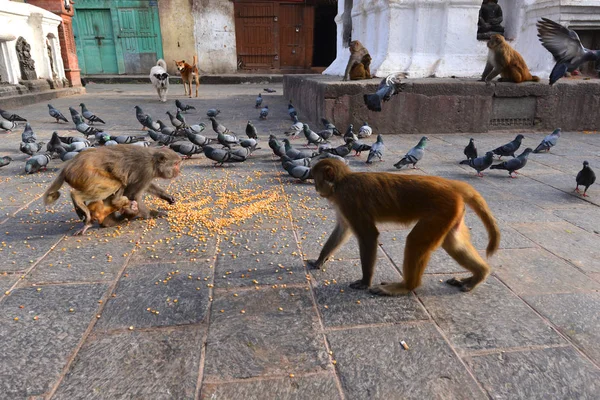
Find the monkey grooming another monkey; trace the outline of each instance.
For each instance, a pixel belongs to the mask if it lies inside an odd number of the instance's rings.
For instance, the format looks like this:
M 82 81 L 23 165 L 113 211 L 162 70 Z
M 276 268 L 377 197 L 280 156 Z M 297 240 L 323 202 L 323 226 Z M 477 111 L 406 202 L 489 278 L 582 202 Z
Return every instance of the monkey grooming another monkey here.
M 432 252 L 441 245 L 448 254 L 474 275 L 464 278 L 452 278 L 446 282 L 465 291 L 470 291 L 486 279 L 491 269 L 471 244 L 469 232 L 464 220 L 465 204 L 469 205 L 482 220 L 489 237 L 486 253 L 489 258 L 499 247 L 500 233 L 494 218 L 483 197 L 471 186 L 466 183 L 433 176 L 402 175 L 380 172 L 355 173 L 341 161 L 333 159 L 320 160 L 311 170 L 317 192 L 331 202 L 337 211 L 337 223 L 331 235 L 326 242 L 317 260 L 307 261 L 310 267 L 319 269 L 336 250 L 348 239 L 352 231 L 358 240 L 363 277 L 349 285 L 355 289 L 366 289 L 371 286 L 376 260 L 379 233 L 376 226 L 376 222 L 416 223 L 406 239 L 403 267 L 403 281 L 372 286 L 370 292 L 380 295 L 398 295 L 405 294 L 420 286 L 423 273 Z
M 487 44 L 488 49 L 488 59 L 481 80 L 488 83 L 500 73 L 501 79 L 499 81 L 519 83 L 526 81 L 539 81 L 539 77 L 532 76 L 522 56 L 508 44 L 502 35 L 493 34 Z
M 156 212 L 147 209 L 143 202 L 142 196 L 147 192 L 173 204 L 175 199 L 152 182 L 155 178 L 172 179 L 179 175 L 180 171 L 181 157 L 171 149 L 144 148 L 126 145 L 118 145 L 99 148 L 93 151 L 83 152 L 68 162 L 45 193 L 43 197 L 45 205 L 53 204 L 60 196 L 59 190 L 65 181 L 72 187 L 71 196 L 78 215 L 83 215 L 84 229 L 78 231 L 75 235 L 85 233 L 85 226 L 91 225 L 92 217 L 87 204 L 105 200 L 114 195 L 116 200 L 122 195 L 137 203 L 138 215 L 143 218 L 156 217 Z M 104 218 L 104 223 L 108 225 L 117 221 L 111 214 Z M 115 206 L 112 199 L 111 204 Z
M 349 79 L 355 80 L 362 79 L 371 79 L 370 70 L 371 57 L 369 54 L 368 50 L 362 45 L 360 41 L 356 40 L 350 42 L 349 50 L 351 54 L 344 75 L 343 81 L 347 81 Z

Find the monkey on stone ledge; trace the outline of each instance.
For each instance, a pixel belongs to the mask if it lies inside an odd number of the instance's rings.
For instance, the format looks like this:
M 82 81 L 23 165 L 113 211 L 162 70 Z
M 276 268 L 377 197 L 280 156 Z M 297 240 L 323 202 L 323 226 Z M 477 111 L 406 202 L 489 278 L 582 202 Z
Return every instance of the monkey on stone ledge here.
M 367 49 L 362 44 L 359 40 L 350 41 L 350 45 L 349 49 L 351 54 L 344 75 L 343 81 L 353 80 L 371 79 L 370 68 L 370 64 L 372 59 Z

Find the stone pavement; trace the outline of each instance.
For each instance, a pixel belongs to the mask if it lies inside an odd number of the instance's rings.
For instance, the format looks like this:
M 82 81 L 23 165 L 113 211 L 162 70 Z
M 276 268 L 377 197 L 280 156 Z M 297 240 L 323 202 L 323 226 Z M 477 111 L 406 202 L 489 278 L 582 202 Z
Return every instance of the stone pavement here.
M 588 200 L 572 193 L 583 159 L 600 173 L 600 134 L 565 132 L 550 154 L 534 154 L 518 179 L 509 179 L 505 171 L 487 171 L 483 179 L 458 163 L 470 135 L 432 135 L 420 170 L 398 172 L 405 174 L 429 174 L 467 181 L 483 194 L 498 220 L 502 235 L 500 251 L 490 260 L 494 273 L 472 293 L 462 293 L 442 282 L 450 276 L 466 273 L 441 250 L 432 256 L 422 286 L 408 297 L 380 298 L 347 286 L 361 275 L 356 242 L 353 238 L 322 271 L 307 271 L 303 259 L 316 257 L 333 224 L 334 213 L 310 183 L 297 183 L 283 171 L 265 141 L 246 163 L 216 168 L 201 155 L 185 161 L 182 176 L 167 184 L 179 201 L 175 206 L 156 204 L 169 212 L 167 219 L 135 221 L 119 228 L 91 229 L 85 237 L 70 236 L 80 226 L 64 187 L 58 203 L 46 212 L 40 198 L 60 167 L 60 160 L 53 160 L 49 171 L 23 176 L 25 156 L 18 152 L 21 128 L 11 135 L 0 134 L 0 155 L 12 155 L 14 162 L 0 170 L 0 339 L 0 399 L 8 399 L 487 399 L 598 399 L 600 387 L 600 184 L 591 187 Z M 188 122 L 206 121 L 206 108 L 221 108 L 220 121 L 242 136 L 247 119 L 253 120 L 263 140 L 271 133 L 280 137 L 290 124 L 280 84 L 277 93 L 263 95 L 271 111 L 268 121 L 260 121 L 253 103 L 261 85 L 202 85 L 199 98 L 186 101 L 198 108 L 187 115 Z M 142 134 L 132 107 L 137 104 L 156 119 L 174 108 L 173 100 L 183 87 L 173 84 L 167 105 L 159 103 L 150 85 L 89 85 L 87 95 L 57 99 L 52 104 L 68 116 L 68 106 L 83 102 L 106 122 L 110 133 Z M 382 226 L 375 281 L 399 280 L 406 229 Z M 385 161 L 367 168 L 362 157 L 349 159 L 355 170 L 395 171 L 391 165 L 419 140 L 418 136 L 385 136 Z M 11 110 L 28 118 L 40 140 L 48 140 L 54 128 L 62 134 L 75 134 L 71 124 L 54 124 L 44 103 Z M 510 141 L 516 133 L 474 135 L 480 152 Z M 467 219 L 477 249 L 485 250 L 487 239 L 482 223 L 469 210 Z M 525 133 L 523 147 L 536 146 L 545 134 Z

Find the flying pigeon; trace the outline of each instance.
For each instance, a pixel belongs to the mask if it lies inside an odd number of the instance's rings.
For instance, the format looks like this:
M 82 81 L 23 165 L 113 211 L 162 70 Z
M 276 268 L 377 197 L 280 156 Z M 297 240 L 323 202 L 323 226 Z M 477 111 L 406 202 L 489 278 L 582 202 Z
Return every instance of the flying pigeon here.
M 463 152 L 467 159 L 468 160 L 474 159 L 478 157 L 477 149 L 474 143 L 474 139 L 470 137 L 470 140 L 468 144 L 465 148 Z M 463 162 L 460 163 L 463 164 Z
M 12 122 L 26 122 L 28 121 L 24 118 L 23 118 L 18 115 L 2 109 L 0 109 L 0 116 L 6 120 Z
M 482 170 L 483 171 L 491 166 L 493 162 L 493 152 L 489 151 L 484 156 L 461 161 L 460 164 L 468 165 L 477 171 L 477 175 L 482 178 L 483 176 Z
M 561 129 L 559 128 L 558 128 L 544 138 L 540 144 L 534 149 L 533 153 L 539 153 L 543 151 L 548 152 L 549 152 L 550 148 L 556 145 L 561 133 Z
M 394 74 L 390 74 L 381 81 L 377 90 L 374 94 L 365 94 L 363 98 L 366 105 L 369 110 L 379 112 L 381 111 L 381 103 L 391 100 L 391 97 L 403 91 L 405 84 L 400 81 L 407 76 L 403 73 L 396 73 Z
M 0 157 L 0 167 L 3 167 L 9 165 L 12 160 L 12 158 L 8 156 L 2 156 L 4 157 Z
M 191 158 L 192 155 L 197 154 L 203 153 L 203 147 L 189 142 L 180 142 L 176 143 L 169 144 L 171 149 L 187 158 Z
M 565 27 L 547 18 L 542 18 L 537 24 L 539 39 L 544 47 L 553 55 L 556 63 L 550 74 L 550 86 L 565 75 L 565 73 L 573 71 L 586 62 L 600 60 L 600 50 L 589 50 L 583 46 L 577 33 L 571 29 Z
M 218 109 L 209 109 L 207 112 L 207 116 L 210 117 L 216 117 L 220 112 L 220 110 Z
M 324 139 L 316 133 L 314 131 L 310 130 L 310 128 L 307 124 L 303 124 L 303 132 L 307 140 L 309 145 L 312 144 L 318 145 L 325 142 L 325 139 Z
M 36 141 L 37 139 L 36 135 L 32 129 L 29 123 L 26 123 L 24 130 L 22 133 L 22 142 L 28 143 L 32 143 Z
M 268 105 L 265 105 L 261 110 L 259 115 L 259 119 L 263 120 L 267 119 L 269 111 Z
M 49 111 L 49 115 L 53 118 L 55 118 L 57 123 L 59 123 L 59 121 L 69 122 L 60 111 L 54 108 L 51 104 L 47 104 Z
M 521 144 L 521 142 L 524 137 L 522 134 L 518 134 L 513 141 L 510 142 L 493 150 L 492 149 L 493 153 L 500 156 L 500 158 L 503 156 L 510 156 L 515 157 L 514 154 L 519 148 Z
M 35 173 L 41 170 L 46 170 L 48 164 L 51 158 L 51 154 L 42 154 L 31 157 L 27 162 L 26 160 L 25 171 L 28 175 L 29 174 Z
M 263 100 L 262 95 L 263 94 L 259 93 L 256 99 L 255 108 L 259 108 L 262 104 Z
M 0 120 L 0 130 L 2 130 L 10 134 L 14 128 L 15 129 L 17 127 L 17 123 L 15 122 L 8 121 L 4 120 Z
M 489 169 L 500 169 L 507 170 L 511 178 L 515 177 L 511 174 L 524 167 L 527 163 L 528 158 L 529 154 L 533 151 L 531 148 L 526 148 L 523 153 L 516 157 L 512 159 L 502 162 L 504 163 L 493 165 Z
M 579 186 L 581 185 L 585 187 L 584 193 L 581 195 L 584 197 L 589 197 L 586 193 L 588 188 L 595 182 L 596 178 L 594 171 L 589 167 L 588 161 L 583 161 L 583 169 L 577 174 L 576 179 L 577 186 L 576 187 L 575 192 L 580 193 Z
M 249 139 L 258 139 L 256 127 L 252 124 L 250 120 L 248 120 L 245 132 Z
M 368 164 L 372 164 L 372 160 L 376 157 L 378 157 L 381 162 L 385 145 L 384 147 L 383 139 L 381 134 L 379 134 L 378 133 L 376 142 L 372 145 L 368 155 L 366 163 Z
M 176 107 L 178 111 L 187 112 L 187 111 L 192 109 L 195 110 L 195 107 L 194 107 L 190 105 L 183 104 L 180 100 L 176 99 L 175 101 Z
M 364 122 L 362 126 L 359 129 L 358 135 L 357 135 L 359 139 L 368 137 L 372 135 L 372 129 L 368 124 L 367 122 Z
M 105 122 L 87 109 L 84 103 L 80 103 L 80 105 L 82 112 L 83 117 L 91 124 L 95 122 L 99 122 L 100 123 L 105 124 Z
M 424 151 L 428 137 L 422 137 L 417 145 L 408 151 L 404 157 L 393 166 L 401 170 L 402 166 L 412 164 L 413 168 L 416 168 L 416 164 L 422 159 L 424 155 Z

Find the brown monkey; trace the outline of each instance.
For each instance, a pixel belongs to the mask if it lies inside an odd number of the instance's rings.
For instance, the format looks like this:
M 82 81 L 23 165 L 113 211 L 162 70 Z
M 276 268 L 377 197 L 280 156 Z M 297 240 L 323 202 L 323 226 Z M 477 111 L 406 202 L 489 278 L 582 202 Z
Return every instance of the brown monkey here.
M 350 77 L 350 72 L 357 64 L 361 64 L 366 76 L 367 71 L 370 79 L 370 66 L 371 58 L 369 54 L 367 49 L 362 45 L 360 41 L 356 40 L 350 42 L 349 50 L 351 54 L 345 72 L 344 76 L 343 81 L 347 81 Z M 359 74 L 360 71 L 354 72 Z M 363 64 L 367 61 L 367 65 Z M 366 58 L 367 54 L 370 57 Z
M 75 234 L 84 234 L 88 228 L 92 226 L 93 222 L 98 222 L 103 227 L 115 225 L 110 220 L 106 219 L 109 215 L 118 212 L 124 217 L 131 218 L 138 214 L 137 201 L 130 201 L 127 197 L 118 195 L 113 195 L 103 201 L 97 201 L 87 204 L 91 217 L 89 222 L 85 224 L 83 228 Z M 80 218 L 82 218 L 86 215 L 80 210 L 75 209 L 80 214 Z
M 532 76 L 522 56 L 508 44 L 502 35 L 493 34 L 487 44 L 489 50 L 487 63 L 481 78 L 482 81 L 489 82 L 498 75 L 502 75 L 500 81 L 520 83 L 526 81 L 539 81 L 539 77 Z
M 351 69 L 350 74 L 350 80 L 354 80 L 371 79 L 370 70 L 371 56 L 367 53 L 362 59 L 360 63 L 356 63 Z
M 389 173 L 354 173 L 344 163 L 334 159 L 323 159 L 311 169 L 317 192 L 331 202 L 337 210 L 337 224 L 317 259 L 308 262 L 311 267 L 320 268 L 326 261 L 348 238 L 351 231 L 357 236 L 363 273 L 362 279 L 352 283 L 350 287 L 357 289 L 368 289 L 371 285 L 376 261 L 378 237 L 377 222 L 417 223 L 407 237 L 403 265 L 403 281 L 396 283 L 382 283 L 371 288 L 371 292 L 382 295 L 395 295 L 406 294 L 420 285 L 422 276 L 432 251 L 441 245 L 458 263 L 474 274 L 466 278 L 451 278 L 447 283 L 460 287 L 462 291 L 469 291 L 485 280 L 491 269 L 471 244 L 468 229 L 464 222 L 465 204 L 469 205 L 482 220 L 489 236 L 487 256 L 491 256 L 498 248 L 500 236 L 495 220 L 482 196 L 471 186 L 463 182 L 449 180 L 433 176 L 400 175 Z
M 52 204 L 61 196 L 58 191 L 65 181 L 72 187 L 71 196 L 77 212 L 83 214 L 84 225 L 89 225 L 91 220 L 90 210 L 86 204 L 104 200 L 117 193 L 137 202 L 139 217 L 146 218 L 157 214 L 147 209 L 143 202 L 142 196 L 147 192 L 174 204 L 174 199 L 151 181 L 156 178 L 171 179 L 180 174 L 181 156 L 169 149 L 144 148 L 126 145 L 100 147 L 93 151 L 83 152 L 68 162 L 48 189 L 43 196 L 45 205 Z M 113 223 L 112 215 L 105 217 L 110 220 L 105 223 Z

